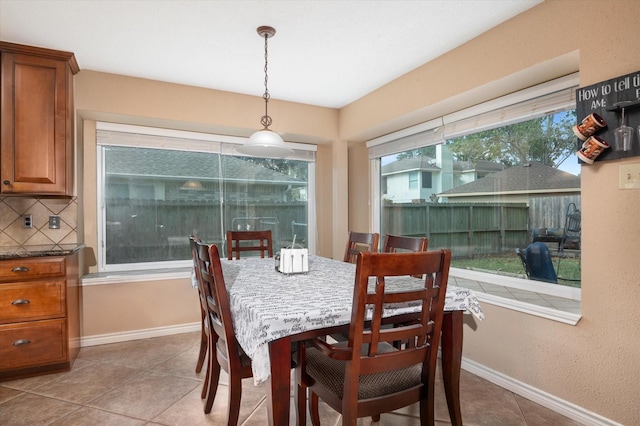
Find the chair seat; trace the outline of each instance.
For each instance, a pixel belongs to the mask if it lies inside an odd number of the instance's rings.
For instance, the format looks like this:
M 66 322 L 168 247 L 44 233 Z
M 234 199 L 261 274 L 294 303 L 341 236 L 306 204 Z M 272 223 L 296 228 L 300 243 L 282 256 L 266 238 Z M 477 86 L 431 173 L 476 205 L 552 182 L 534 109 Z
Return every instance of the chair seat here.
M 421 386 L 421 379 L 422 365 L 418 364 L 409 368 L 376 374 L 360 376 L 358 399 L 364 399 L 373 398 L 393 393 L 416 386 Z M 306 352 L 306 370 L 308 375 L 328 389 L 341 399 L 343 395 L 346 362 L 333 359 L 324 355 L 318 350 L 310 347 Z M 389 343 L 380 343 L 379 353 L 386 353 L 398 351 Z M 334 346 L 348 347 L 346 342 L 342 342 Z M 366 354 L 367 346 L 363 345 L 362 351 Z

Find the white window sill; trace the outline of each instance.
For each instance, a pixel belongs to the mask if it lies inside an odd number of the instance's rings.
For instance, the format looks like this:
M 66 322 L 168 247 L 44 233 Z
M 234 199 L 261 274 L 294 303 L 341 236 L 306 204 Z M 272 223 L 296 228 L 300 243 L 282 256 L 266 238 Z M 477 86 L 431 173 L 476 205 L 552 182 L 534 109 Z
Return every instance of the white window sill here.
M 451 268 L 450 283 L 459 287 L 464 287 L 473 290 L 479 301 L 524 313 L 576 326 L 581 317 L 581 289 L 577 288 L 495 275 L 455 268 Z
M 148 270 L 124 271 L 105 272 L 99 273 L 87 274 L 81 278 L 81 286 L 99 285 L 118 284 L 134 282 L 155 281 L 162 280 L 183 279 L 190 279 L 192 268 L 187 267 L 183 268 L 172 268 Z

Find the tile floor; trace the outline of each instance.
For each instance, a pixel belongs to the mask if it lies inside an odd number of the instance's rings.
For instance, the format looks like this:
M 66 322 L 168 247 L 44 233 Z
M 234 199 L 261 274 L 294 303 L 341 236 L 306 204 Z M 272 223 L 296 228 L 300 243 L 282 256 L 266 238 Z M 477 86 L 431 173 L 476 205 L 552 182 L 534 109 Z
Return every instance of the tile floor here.
M 27 425 L 85 425 L 90 426 L 113 425 L 121 426 L 148 425 L 194 426 L 201 425 L 224 425 L 226 421 L 226 382 L 223 377 L 212 412 L 208 415 L 203 414 L 203 402 L 200 397 L 204 373 L 195 374 L 194 369 L 198 353 L 199 333 L 187 333 L 178 335 L 82 348 L 72 370 L 68 372 L 0 383 L 0 425 L 12 426 Z M 466 425 L 526 425 L 530 426 L 549 425 L 559 426 L 579 424 L 573 421 L 463 370 L 461 382 L 461 399 L 463 419 Z M 249 378 L 244 382 L 239 425 L 247 426 L 267 424 L 267 412 L 263 386 L 255 387 Z M 382 415 L 379 425 L 419 425 L 418 410 L 415 405 L 396 412 Z M 450 424 L 441 383 L 436 382 L 436 425 Z M 339 425 L 339 415 L 326 408 L 321 413 L 323 425 Z M 371 425 L 371 419 L 361 419 L 360 425 Z

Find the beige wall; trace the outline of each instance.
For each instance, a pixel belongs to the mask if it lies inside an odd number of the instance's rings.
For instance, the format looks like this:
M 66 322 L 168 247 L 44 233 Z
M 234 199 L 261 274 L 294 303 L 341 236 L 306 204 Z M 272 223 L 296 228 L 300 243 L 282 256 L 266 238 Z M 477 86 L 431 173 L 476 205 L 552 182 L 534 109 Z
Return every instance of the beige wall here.
M 479 323 L 476 330 L 465 327 L 464 357 L 622 424 L 638 424 L 640 409 L 637 398 L 640 387 L 640 308 L 640 272 L 637 247 L 640 240 L 640 190 L 618 190 L 618 177 L 620 164 L 640 163 L 640 157 L 610 161 L 582 167 L 582 319 L 575 327 L 485 304 L 486 321 Z M 350 155 L 359 157 L 350 161 L 350 226 L 366 227 L 366 217 L 352 212 L 356 207 L 351 201 L 360 198 L 359 190 L 368 186 L 368 176 L 351 168 L 365 166 L 360 140 L 430 119 L 482 100 L 483 89 L 492 88 L 492 97 L 580 69 L 580 85 L 588 85 L 640 70 L 640 2 L 634 0 L 616 1 L 549 0 L 449 53 L 415 70 L 343 109 L 340 118 L 340 137 L 351 141 Z
M 276 130 L 284 133 L 287 140 L 320 143 L 318 154 L 318 242 L 320 254 L 341 258 L 346 229 L 369 230 L 369 166 L 363 141 L 538 83 L 579 70 L 582 86 L 640 70 L 640 48 L 637 18 L 640 14 L 640 2 L 629 0 L 613 1 L 608 8 L 600 1 L 570 0 L 548 0 L 447 54 L 411 72 L 339 111 L 275 101 L 269 106 Z M 636 400 L 640 384 L 640 345 L 637 331 L 640 321 L 637 249 L 640 233 L 637 214 L 640 209 L 640 192 L 617 190 L 619 164 L 640 162 L 640 158 L 599 163 L 582 168 L 583 247 L 583 317 L 575 327 L 485 304 L 486 321 L 478 324 L 476 329 L 465 328 L 464 357 L 622 424 L 636 424 L 640 414 Z M 85 71 L 76 75 L 76 99 L 83 152 L 83 225 L 85 242 L 95 249 L 95 141 L 92 124 L 95 119 L 246 136 L 255 128 L 261 112 L 260 98 Z M 197 321 L 197 303 L 187 282 L 177 281 L 154 283 L 127 283 L 121 285 L 83 287 L 83 337 Z M 182 312 L 162 315 L 149 311 L 148 296 L 153 293 L 164 306 L 175 297 Z M 115 313 L 106 300 L 116 301 L 127 298 L 127 307 Z
M 96 142 L 95 137 L 96 121 L 103 121 L 214 133 L 237 136 L 248 136 L 257 129 L 264 104 L 262 98 L 91 71 L 83 70 L 75 77 L 75 105 L 77 117 L 78 161 L 79 175 L 78 184 L 80 216 L 78 221 L 79 241 L 86 244 L 83 267 L 85 272 L 97 273 L 97 207 Z M 82 288 L 82 337 L 88 338 L 199 322 L 199 314 L 196 293 L 186 280 L 135 281 L 118 284 L 88 285 Z M 346 143 L 337 141 L 338 110 L 272 100 L 270 104 L 270 114 L 274 121 L 273 130 L 279 131 L 287 141 L 319 144 L 317 159 L 318 237 L 317 253 L 333 257 L 333 239 L 343 239 L 342 230 L 335 231 L 336 222 L 346 229 L 347 205 L 336 201 L 347 200 L 347 187 L 335 183 L 336 179 L 345 181 L 346 166 L 334 167 L 338 162 L 334 158 L 346 157 Z

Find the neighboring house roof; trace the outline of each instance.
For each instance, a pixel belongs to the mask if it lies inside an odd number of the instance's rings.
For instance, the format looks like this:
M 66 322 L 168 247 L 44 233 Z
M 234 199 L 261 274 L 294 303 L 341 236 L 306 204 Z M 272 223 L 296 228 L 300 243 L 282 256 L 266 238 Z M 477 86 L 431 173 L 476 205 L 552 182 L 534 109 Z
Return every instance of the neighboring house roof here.
M 131 149 L 125 149 L 117 147 L 110 147 L 106 157 L 109 163 L 108 176 L 136 176 L 165 178 L 188 179 L 216 180 L 220 177 L 218 161 L 213 161 L 210 153 L 184 151 L 173 151 L 143 148 Z M 232 156 L 224 156 L 223 165 L 223 179 L 227 181 L 248 181 L 275 184 L 306 184 L 287 175 Z
M 437 171 L 441 169 L 435 165 L 435 161 L 433 158 L 426 156 L 415 157 L 402 159 L 386 164 L 381 167 L 381 173 L 383 176 L 393 174 L 406 172 L 419 170 L 420 171 Z
M 490 174 L 485 177 L 438 194 L 438 196 L 449 196 L 476 195 L 480 193 L 522 193 L 537 192 L 549 190 L 563 190 L 561 189 L 580 191 L 580 177 L 571 174 L 538 162 L 531 161 L 517 166 L 510 167 L 502 171 Z
M 470 161 L 453 161 L 453 170 L 455 171 L 468 172 L 472 171 L 481 172 L 495 172 L 503 170 L 508 167 L 502 164 L 493 162 L 486 160 L 478 160 L 474 162 Z

